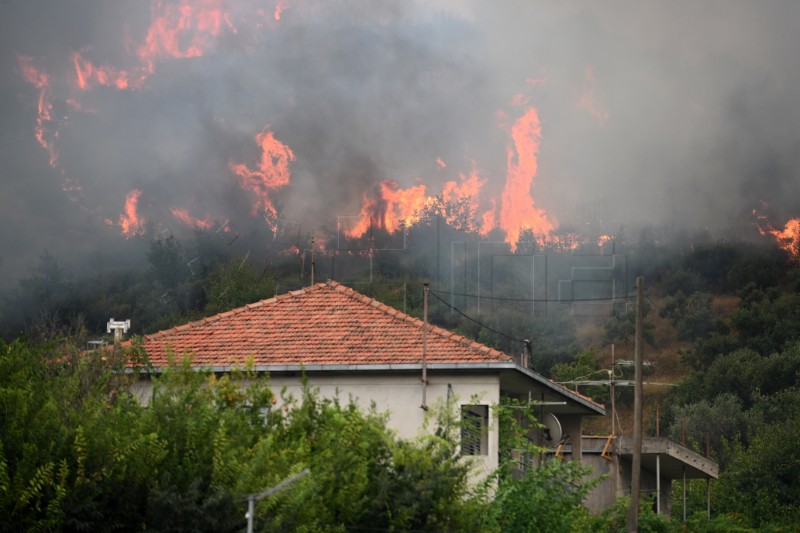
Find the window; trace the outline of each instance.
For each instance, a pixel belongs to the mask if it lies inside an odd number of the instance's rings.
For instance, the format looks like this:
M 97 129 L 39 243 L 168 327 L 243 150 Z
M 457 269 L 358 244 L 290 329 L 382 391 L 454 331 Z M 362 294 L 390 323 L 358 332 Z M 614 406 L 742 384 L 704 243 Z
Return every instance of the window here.
M 462 455 L 488 455 L 488 419 L 489 409 L 488 405 L 461 405 L 461 451 Z

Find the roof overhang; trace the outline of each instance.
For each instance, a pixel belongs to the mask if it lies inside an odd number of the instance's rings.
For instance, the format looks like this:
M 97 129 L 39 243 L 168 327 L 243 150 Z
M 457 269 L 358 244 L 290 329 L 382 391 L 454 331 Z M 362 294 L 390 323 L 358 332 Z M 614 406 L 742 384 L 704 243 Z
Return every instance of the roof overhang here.
M 534 404 L 547 405 L 547 410 L 559 414 L 606 415 L 605 408 L 600 404 L 513 362 L 471 362 L 427 363 L 427 372 L 432 373 L 454 372 L 465 373 L 499 373 L 501 394 L 521 398 L 530 398 Z M 255 365 L 250 369 L 258 373 L 281 374 L 336 374 L 371 373 L 376 374 L 389 373 L 417 373 L 422 371 L 422 363 L 403 363 L 401 364 L 310 364 L 306 365 L 292 364 Z M 202 366 L 193 366 L 194 370 L 225 374 L 243 367 L 239 365 Z M 150 370 L 140 369 L 141 374 L 160 374 L 164 370 L 160 368 L 154 368 Z
M 605 407 L 589 398 L 558 384 L 531 370 L 514 363 L 504 363 L 501 372 L 501 389 L 503 394 L 520 398 L 528 398 L 535 404 L 539 402 L 547 406 L 546 410 L 558 414 L 606 415 Z M 555 404 L 566 400 L 566 405 L 560 406 Z

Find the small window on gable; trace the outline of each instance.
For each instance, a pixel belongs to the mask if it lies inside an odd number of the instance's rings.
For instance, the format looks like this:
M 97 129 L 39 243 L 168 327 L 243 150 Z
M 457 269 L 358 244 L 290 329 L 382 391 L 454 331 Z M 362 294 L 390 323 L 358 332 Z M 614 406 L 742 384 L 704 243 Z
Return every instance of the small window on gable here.
M 462 455 L 488 455 L 488 427 L 489 405 L 461 405 L 461 451 Z

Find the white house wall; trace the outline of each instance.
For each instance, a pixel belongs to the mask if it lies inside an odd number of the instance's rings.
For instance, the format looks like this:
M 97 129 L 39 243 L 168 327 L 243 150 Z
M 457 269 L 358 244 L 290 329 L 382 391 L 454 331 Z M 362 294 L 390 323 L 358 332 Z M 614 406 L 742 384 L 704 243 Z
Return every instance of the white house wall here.
M 373 405 L 378 413 L 388 413 L 388 426 L 404 439 L 413 439 L 427 432 L 436 431 L 435 421 L 431 421 L 426 427 L 426 419 L 431 417 L 436 407 L 445 406 L 449 399 L 455 416 L 460 416 L 460 405 L 489 405 L 489 425 L 486 455 L 472 456 L 477 462 L 477 475 L 490 472 L 498 468 L 498 428 L 491 408 L 500 402 L 500 382 L 498 374 L 451 374 L 429 373 L 426 400 L 429 410 L 422 409 L 423 389 L 420 374 L 403 373 L 391 374 L 366 373 L 356 375 L 335 374 L 331 375 L 319 374 L 307 375 L 309 385 L 318 390 L 321 396 L 327 398 L 338 398 L 345 404 L 351 399 L 365 411 Z M 282 408 L 284 397 L 293 396 L 296 400 L 302 397 L 302 377 L 276 374 L 269 377 L 270 387 L 277 396 L 277 403 L 273 408 Z M 143 404 L 147 404 L 152 395 L 152 383 L 148 380 L 143 380 L 132 386 L 131 391 Z
M 500 402 L 500 384 L 498 375 L 428 375 L 427 399 L 428 411 L 421 408 L 423 389 L 420 375 L 335 376 L 316 375 L 309 377 L 309 385 L 318 389 L 322 397 L 331 398 L 337 397 L 345 403 L 352 398 L 362 409 L 367 410 L 374 403 L 377 412 L 389 414 L 388 424 L 401 438 L 412 439 L 419 436 L 424 432 L 433 432 L 436 428 L 434 422 L 429 423 L 426 429 L 426 418 L 438 406 L 444 406 L 448 400 L 448 385 L 450 385 L 451 402 L 455 415 L 460 415 L 460 405 L 483 404 L 493 406 Z M 498 467 L 498 430 L 490 408 L 489 419 L 488 446 L 487 455 L 474 456 L 479 464 L 479 469 L 488 473 Z M 302 385 L 297 377 L 271 376 L 270 386 L 276 394 L 284 393 L 299 398 L 302 393 Z

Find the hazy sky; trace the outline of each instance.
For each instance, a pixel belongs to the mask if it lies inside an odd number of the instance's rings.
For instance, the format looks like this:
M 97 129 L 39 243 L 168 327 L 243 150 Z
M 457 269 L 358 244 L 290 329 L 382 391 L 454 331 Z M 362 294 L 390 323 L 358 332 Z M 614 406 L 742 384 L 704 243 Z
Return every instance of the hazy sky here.
M 541 120 L 538 168 L 530 194 L 556 225 L 602 232 L 645 224 L 722 229 L 752 222 L 752 209 L 760 209 L 777 226 L 799 215 L 800 89 L 800 2 L 751 0 L 606 2 L 350 1 L 164 0 L 160 2 L 109 0 L 1 0 L 0 5 L 0 173 L 0 287 L 12 284 L 43 250 L 85 258 L 126 249 L 120 226 L 126 195 L 139 189 L 138 215 L 158 231 L 183 231 L 171 210 L 183 209 L 196 219 L 226 221 L 238 230 L 266 223 L 251 213 L 256 195 L 244 189 L 232 169 L 238 163 L 255 172 L 262 154 L 255 136 L 264 131 L 292 152 L 282 152 L 291 175 L 289 183 L 264 190 L 281 216 L 311 231 L 334 234 L 338 216 L 358 215 L 363 197 L 384 179 L 397 180 L 399 189 L 424 184 L 429 194 L 439 194 L 444 183 L 475 171 L 485 183 L 485 195 L 499 198 L 507 176 L 511 125 L 533 107 Z

